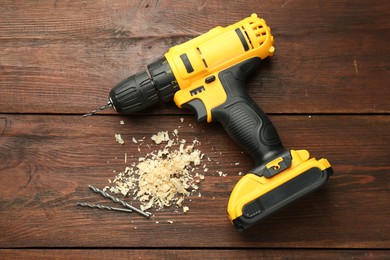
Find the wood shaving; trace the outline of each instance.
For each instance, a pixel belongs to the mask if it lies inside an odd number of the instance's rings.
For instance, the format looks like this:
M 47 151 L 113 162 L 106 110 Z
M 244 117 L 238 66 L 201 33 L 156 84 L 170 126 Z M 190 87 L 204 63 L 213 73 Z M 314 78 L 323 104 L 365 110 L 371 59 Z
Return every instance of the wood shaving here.
M 228 174 L 224 174 L 222 171 L 218 171 L 219 176 L 222 177 L 226 177 L 227 175 Z
M 115 135 L 116 142 L 118 142 L 118 143 L 123 145 L 125 143 L 121 136 L 122 135 L 118 133 L 116 134 Z
M 168 133 L 168 131 L 161 131 L 163 132 L 159 132 L 151 137 L 151 139 L 157 144 L 161 144 L 159 143 L 165 142 L 170 140 Z
M 131 167 L 126 167 L 124 171 L 118 174 L 109 186 L 103 188 L 113 193 L 118 193 L 127 196 L 131 196 L 141 202 L 140 210 L 146 210 L 152 208 L 159 210 L 174 205 L 181 207 L 185 197 L 190 196 L 192 192 L 199 190 L 199 183 L 206 178 L 203 174 L 196 173 L 196 170 L 201 163 L 203 156 L 200 150 L 195 148 L 201 143 L 196 139 L 188 144 L 185 140 L 178 141 L 178 131 L 175 129 L 172 136 L 177 138 L 171 139 L 168 131 L 159 132 L 151 137 L 155 144 L 161 144 L 160 149 L 149 153 L 144 156 L 138 158 L 138 163 L 134 163 Z M 190 209 L 185 205 L 182 212 L 186 212 Z

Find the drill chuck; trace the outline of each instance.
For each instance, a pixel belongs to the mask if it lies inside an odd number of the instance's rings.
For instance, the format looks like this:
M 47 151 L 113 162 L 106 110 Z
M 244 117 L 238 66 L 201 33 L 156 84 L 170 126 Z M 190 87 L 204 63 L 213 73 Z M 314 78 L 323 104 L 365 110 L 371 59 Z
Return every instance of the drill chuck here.
M 129 77 L 118 84 L 113 88 L 109 94 L 109 101 L 117 112 L 127 114 L 135 113 L 161 102 L 169 102 L 173 100 L 174 93 L 178 90 L 178 85 L 169 65 L 165 58 L 161 58 L 147 66 L 147 70 L 142 71 L 134 75 Z

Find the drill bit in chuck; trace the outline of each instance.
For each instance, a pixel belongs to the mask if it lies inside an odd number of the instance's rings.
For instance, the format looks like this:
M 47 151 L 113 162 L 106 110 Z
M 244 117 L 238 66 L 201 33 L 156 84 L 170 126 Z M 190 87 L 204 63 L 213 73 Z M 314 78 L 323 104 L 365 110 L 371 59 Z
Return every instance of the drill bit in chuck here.
M 132 213 L 132 210 L 130 209 L 119 208 L 113 207 L 97 204 L 93 204 L 77 202 L 77 205 L 80 206 L 84 207 L 97 208 L 103 210 L 120 211 L 125 212 Z
M 93 115 L 104 110 L 108 108 L 111 108 L 113 105 L 111 101 L 109 100 L 107 104 L 100 107 L 99 108 L 92 111 L 88 113 L 83 115 L 83 117 L 85 117 Z
M 151 214 L 147 212 L 145 212 L 123 201 L 118 198 L 114 197 L 111 195 L 91 185 L 89 185 L 89 187 L 93 192 L 98 193 L 105 197 L 110 199 L 115 202 L 120 204 L 127 208 L 128 208 L 147 218 L 149 218 Z

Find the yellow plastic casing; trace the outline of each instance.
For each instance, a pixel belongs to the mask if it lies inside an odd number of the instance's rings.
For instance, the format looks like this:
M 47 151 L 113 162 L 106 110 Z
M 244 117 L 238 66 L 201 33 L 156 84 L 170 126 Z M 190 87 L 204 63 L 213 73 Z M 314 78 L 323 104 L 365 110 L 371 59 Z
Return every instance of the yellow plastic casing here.
M 327 159 L 323 159 L 317 160 L 314 158 L 309 159 L 311 154 L 306 150 L 291 150 L 292 161 L 291 162 L 291 166 L 285 170 L 271 178 L 259 177 L 258 175 L 249 173 L 240 179 L 234 188 L 229 199 L 227 211 L 231 221 L 243 215 L 242 209 L 245 205 L 258 198 L 273 190 L 312 168 L 318 168 L 322 171 L 330 167 L 331 166 Z M 277 159 L 269 163 L 271 167 L 278 164 Z
M 174 95 L 174 101 L 178 107 L 194 99 L 200 99 L 206 109 L 208 122 L 212 121 L 211 110 L 216 107 L 224 103 L 227 99 L 227 95 L 218 78 L 218 73 L 226 69 L 250 58 L 257 57 L 263 59 L 274 54 L 274 49 L 273 45 L 274 41 L 271 31 L 263 19 L 258 18 L 256 14 L 252 14 L 251 16 L 225 28 L 219 26 L 202 35 L 182 44 L 173 47 L 164 55 L 168 62 L 180 88 Z M 189 72 L 182 58 L 185 54 L 193 70 Z M 213 82 L 207 82 L 206 78 L 213 77 Z

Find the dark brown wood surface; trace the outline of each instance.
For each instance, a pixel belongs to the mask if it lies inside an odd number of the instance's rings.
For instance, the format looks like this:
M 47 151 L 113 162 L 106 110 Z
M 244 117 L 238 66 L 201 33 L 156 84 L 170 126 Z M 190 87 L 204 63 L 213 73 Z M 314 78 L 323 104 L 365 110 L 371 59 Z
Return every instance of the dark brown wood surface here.
M 59 250 L 40 250 L 29 249 L 25 250 L 1 250 L 2 253 L 5 258 L 16 259 L 62 259 L 196 259 L 285 259 L 313 259 L 313 255 L 318 259 L 385 259 L 390 254 L 388 250 L 337 250 L 326 250 L 322 251 L 316 250 L 311 250 L 289 249 L 277 251 L 268 249 L 255 249 L 245 250 L 227 249 L 223 250 L 219 249 L 208 250 L 196 249 L 192 250 L 172 249 L 164 249 L 147 250 L 141 249 L 131 250 L 125 249 L 89 250 L 81 249 Z
M 161 258 L 310 258 L 315 255 L 320 258 L 385 258 L 389 256 L 390 238 L 390 187 L 389 183 L 390 157 L 389 77 L 390 5 L 388 1 L 240 1 L 158 1 L 1 1 L 0 9 L 0 258 Z M 175 45 L 201 34 L 218 25 L 226 26 L 254 13 L 266 19 L 275 37 L 276 55 L 248 80 L 248 90 L 253 99 L 269 114 L 287 148 L 306 149 L 317 158 L 325 157 L 330 161 L 335 171 L 326 187 L 295 203 L 244 233 L 238 233 L 227 219 L 226 206 L 231 190 L 241 177 L 238 173 L 252 169 L 252 162 L 226 134 L 218 124 L 196 124 L 193 115 L 169 103 L 131 117 L 117 115 L 112 111 L 82 119 L 82 114 L 103 105 L 112 86 L 124 78 L 136 72 Z M 209 170 L 200 187 L 201 197 L 195 194 L 187 202 L 190 209 L 189 214 L 175 213 L 173 208 L 158 212 L 149 220 L 136 215 L 79 208 L 74 205 L 78 201 L 108 204 L 106 200 L 88 191 L 88 184 L 102 187 L 120 171 L 150 150 L 142 146 L 140 153 L 131 138 L 148 138 L 157 131 L 178 129 L 180 137 L 189 140 L 196 138 L 201 142 L 199 148 L 210 160 L 205 161 Z M 126 142 L 123 146 L 115 142 L 114 133 L 121 133 Z M 221 178 L 216 171 L 222 171 L 228 175 Z M 124 153 L 128 153 L 128 163 L 124 162 Z

